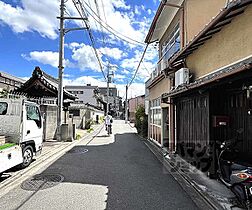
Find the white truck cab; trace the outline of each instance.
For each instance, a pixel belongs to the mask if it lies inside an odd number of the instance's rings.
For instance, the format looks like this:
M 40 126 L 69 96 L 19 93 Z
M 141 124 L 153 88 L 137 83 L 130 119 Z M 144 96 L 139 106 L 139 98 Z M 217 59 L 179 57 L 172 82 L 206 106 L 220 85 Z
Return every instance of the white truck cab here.
M 42 147 L 43 124 L 42 119 L 40 112 L 39 105 L 33 102 L 28 101 L 23 98 L 0 98 L 0 164 L 0 175 L 5 171 L 13 167 L 18 165 L 22 168 L 29 166 L 33 159 L 33 155 L 37 155 L 41 153 Z

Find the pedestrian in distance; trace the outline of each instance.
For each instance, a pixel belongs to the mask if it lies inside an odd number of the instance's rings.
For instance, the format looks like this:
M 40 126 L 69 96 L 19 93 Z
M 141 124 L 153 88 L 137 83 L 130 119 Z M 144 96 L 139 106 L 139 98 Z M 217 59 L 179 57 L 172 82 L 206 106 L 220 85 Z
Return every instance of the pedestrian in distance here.
M 109 134 L 112 134 L 112 126 L 113 120 L 111 115 L 106 115 L 105 120 L 105 126 L 109 136 Z

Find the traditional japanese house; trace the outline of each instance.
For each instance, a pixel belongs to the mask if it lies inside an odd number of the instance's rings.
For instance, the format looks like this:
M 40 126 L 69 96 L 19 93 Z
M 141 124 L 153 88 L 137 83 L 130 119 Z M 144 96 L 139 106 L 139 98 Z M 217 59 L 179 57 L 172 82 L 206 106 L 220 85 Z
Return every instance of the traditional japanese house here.
M 170 113 L 169 117 L 171 122 L 169 128 L 171 133 L 168 141 L 174 145 L 171 149 L 179 154 L 189 162 L 211 175 L 215 174 L 216 170 L 216 141 L 222 141 L 226 139 L 236 137 L 236 130 L 242 128 L 243 132 L 239 137 L 243 141 L 238 145 L 238 149 L 242 155 L 239 156 L 241 161 L 250 162 L 252 151 L 252 141 L 251 137 L 252 125 L 252 96 L 251 92 L 252 88 L 251 72 L 252 62 L 252 26 L 250 22 L 252 18 L 252 0 L 235 0 L 231 1 L 219 0 L 205 1 L 195 0 L 175 1 L 162 1 L 158 10 L 153 28 L 149 33 L 146 39 L 147 43 L 158 40 L 159 41 L 161 57 L 160 62 L 164 59 L 165 65 L 161 72 L 170 79 L 170 89 L 161 95 L 162 102 L 167 103 L 175 114 Z M 176 28 L 176 22 L 179 22 L 180 33 L 180 47 L 177 51 L 167 58 L 165 58 L 166 53 L 162 53 L 162 46 L 166 43 L 161 41 L 166 34 L 159 32 L 164 28 Z M 164 7 L 172 7 L 175 14 L 169 22 L 168 19 L 173 12 L 165 15 Z M 168 48 L 173 45 L 168 43 Z

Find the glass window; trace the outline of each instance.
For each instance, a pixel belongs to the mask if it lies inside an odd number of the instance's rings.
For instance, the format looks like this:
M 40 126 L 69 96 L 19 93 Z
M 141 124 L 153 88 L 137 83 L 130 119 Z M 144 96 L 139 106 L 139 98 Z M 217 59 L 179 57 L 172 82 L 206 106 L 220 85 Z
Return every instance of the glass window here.
M 37 107 L 33 105 L 26 105 L 26 112 L 27 120 L 34 120 L 39 128 L 41 128 L 41 120 L 40 113 L 38 107 Z
M 167 41 L 165 42 L 165 46 L 162 47 L 162 54 L 163 54 L 165 59 L 169 59 L 172 56 L 178 51 L 180 50 L 180 31 L 179 24 L 177 24 L 167 38 Z
M 7 112 L 8 104 L 5 102 L 0 102 L 0 115 L 5 115 Z

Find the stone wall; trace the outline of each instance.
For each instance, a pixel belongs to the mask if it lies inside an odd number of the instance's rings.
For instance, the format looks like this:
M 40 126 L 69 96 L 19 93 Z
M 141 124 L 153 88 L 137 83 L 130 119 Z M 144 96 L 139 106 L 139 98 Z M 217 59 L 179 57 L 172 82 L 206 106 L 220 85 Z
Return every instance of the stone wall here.
M 42 116 L 44 117 L 43 126 L 43 140 L 45 141 L 51 139 L 56 139 L 57 123 L 57 106 L 55 105 L 41 105 L 40 107 Z

